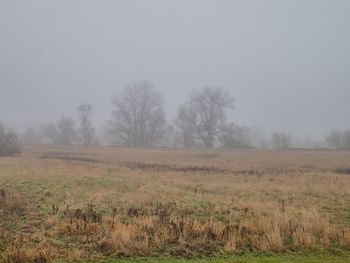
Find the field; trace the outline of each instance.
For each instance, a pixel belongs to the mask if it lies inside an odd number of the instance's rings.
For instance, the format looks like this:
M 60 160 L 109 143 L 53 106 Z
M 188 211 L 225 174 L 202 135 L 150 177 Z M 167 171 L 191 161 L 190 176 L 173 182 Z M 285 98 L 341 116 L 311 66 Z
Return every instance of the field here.
M 20 157 L 0 157 L 0 262 L 64 262 L 68 261 L 139 262 L 184 262 L 187 258 L 192 262 L 350 262 L 350 152 L 293 150 L 283 151 L 242 150 L 238 151 L 202 150 L 133 149 L 106 147 L 59 147 L 25 146 Z

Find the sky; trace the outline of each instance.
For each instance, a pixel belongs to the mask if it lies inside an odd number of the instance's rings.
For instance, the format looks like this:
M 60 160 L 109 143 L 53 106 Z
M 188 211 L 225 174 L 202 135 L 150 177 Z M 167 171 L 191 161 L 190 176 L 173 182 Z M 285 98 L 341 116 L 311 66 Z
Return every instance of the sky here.
M 235 109 L 228 114 L 230 120 L 242 125 L 258 127 L 268 132 L 277 131 L 320 137 L 335 128 L 344 129 L 350 128 L 350 0 L 181 0 L 62 0 L 58 1 L 38 0 L 0 0 L 0 121 L 15 128 L 22 129 L 30 125 L 57 120 L 62 114 L 76 116 L 76 109 L 79 104 L 87 102 L 94 104 L 96 125 L 101 125 L 111 118 L 112 98 L 130 83 L 147 80 L 152 82 L 165 98 L 164 106 L 170 121 L 174 119 L 178 105 L 186 101 L 191 90 L 205 86 L 220 86 L 230 91 L 235 100 Z

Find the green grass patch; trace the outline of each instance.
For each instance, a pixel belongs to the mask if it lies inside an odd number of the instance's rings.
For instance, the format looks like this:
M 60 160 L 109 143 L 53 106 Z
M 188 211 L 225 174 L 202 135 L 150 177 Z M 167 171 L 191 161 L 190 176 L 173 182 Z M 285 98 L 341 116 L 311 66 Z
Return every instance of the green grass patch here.
M 195 263 L 205 263 L 209 262 L 216 263 L 280 263 L 278 262 L 285 263 L 328 263 L 346 263 L 350 262 L 350 253 L 348 252 L 334 254 L 330 253 L 320 254 L 282 254 L 260 255 L 248 255 L 232 256 L 228 256 L 209 258 L 201 258 L 189 259 L 166 257 L 155 258 L 151 257 L 150 258 L 146 257 L 123 259 L 114 258 L 110 258 L 100 261 L 104 263 L 119 263 L 138 262 L 167 263 L 165 262 L 174 263 L 188 262 Z

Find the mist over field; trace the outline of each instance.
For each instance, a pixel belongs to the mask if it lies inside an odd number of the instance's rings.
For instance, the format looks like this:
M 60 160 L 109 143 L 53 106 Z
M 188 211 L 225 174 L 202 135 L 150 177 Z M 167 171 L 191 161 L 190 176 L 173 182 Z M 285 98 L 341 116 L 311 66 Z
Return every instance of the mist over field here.
M 234 262 L 259 263 L 350 263 L 350 0 L 182 0 L 0 0 L 0 263 L 108 262 L 113 263 L 149 262 L 160 263 L 230 263 Z
M 164 109 L 168 123 L 174 123 L 179 105 L 185 102 L 193 89 L 199 89 L 205 86 L 219 86 L 230 92 L 234 100 L 234 110 L 227 111 L 227 119 L 243 126 L 254 127 L 266 136 L 275 131 L 288 133 L 301 142 L 307 137 L 319 142 L 333 129 L 349 129 L 350 66 L 349 1 L 344 0 L 332 1 L 315 0 L 305 1 L 231 1 L 186 0 L 170 1 L 159 0 L 141 1 L 92 1 L 88 0 L 66 1 L 0 1 L 0 121 L 22 133 L 29 127 L 57 121 L 63 115 L 76 117 L 76 108 L 83 103 L 91 103 L 94 108 L 93 123 L 97 130 L 104 129 L 113 109 L 112 100 L 127 85 L 149 80 L 164 98 Z

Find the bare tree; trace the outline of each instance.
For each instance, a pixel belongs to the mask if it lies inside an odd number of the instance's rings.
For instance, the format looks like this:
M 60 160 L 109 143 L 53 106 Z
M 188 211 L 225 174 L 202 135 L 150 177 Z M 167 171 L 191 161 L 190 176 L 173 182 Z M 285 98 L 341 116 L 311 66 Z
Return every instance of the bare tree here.
M 6 129 L 0 122 L 0 156 L 14 156 L 20 153 L 20 145 L 19 143 L 17 134 L 12 130 L 10 129 Z
M 177 128 L 181 131 L 182 135 L 182 140 L 184 147 L 190 147 L 194 146 L 196 142 L 195 135 L 195 129 L 194 122 L 196 118 L 195 112 L 193 110 L 189 105 L 181 105 L 178 110 L 177 115 L 177 117 L 174 122 Z
M 85 103 L 86 104 L 81 104 L 77 109 L 79 116 L 79 121 L 80 125 L 79 130 L 80 138 L 82 142 L 83 145 L 91 145 L 93 142 L 95 135 L 95 130 L 92 124 L 91 117 L 93 113 L 93 107 L 91 104 Z
M 112 113 L 113 118 L 111 122 L 112 126 L 111 132 L 117 140 L 123 144 L 134 147 L 151 147 L 164 135 L 165 118 L 165 114 L 163 110 L 163 99 L 160 93 L 154 89 L 153 85 L 149 82 L 140 82 L 126 87 L 119 96 L 114 96 L 113 103 L 115 109 Z
M 280 132 L 276 132 L 272 134 L 271 139 L 271 144 L 272 148 L 277 149 L 287 149 L 291 147 L 291 137 L 288 135 L 284 133 Z
M 205 87 L 201 89 L 193 91 L 190 100 L 189 104 L 195 116 L 193 123 L 197 137 L 202 141 L 207 148 L 212 148 L 217 137 L 220 131 L 220 128 L 226 119 L 226 109 L 233 109 L 233 100 L 228 92 L 219 87 L 214 88 L 210 87 Z
M 224 124 L 221 129 L 221 133 L 219 137 L 219 140 L 223 148 L 231 148 L 233 149 L 236 148 L 251 148 L 252 146 L 249 136 L 249 130 L 248 128 L 243 126 L 239 126 L 235 123 L 231 122 L 232 123 Z
M 76 138 L 77 132 L 76 134 L 75 122 L 72 118 L 64 116 L 62 116 L 62 118 L 55 124 L 51 123 L 47 124 L 44 128 L 44 132 L 47 137 L 55 144 L 62 145 L 72 145 L 74 142 Z
M 328 144 L 336 149 L 345 150 L 349 150 L 350 148 L 350 130 L 345 131 L 337 130 L 333 130 L 325 139 Z

